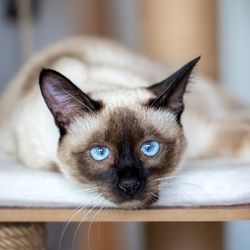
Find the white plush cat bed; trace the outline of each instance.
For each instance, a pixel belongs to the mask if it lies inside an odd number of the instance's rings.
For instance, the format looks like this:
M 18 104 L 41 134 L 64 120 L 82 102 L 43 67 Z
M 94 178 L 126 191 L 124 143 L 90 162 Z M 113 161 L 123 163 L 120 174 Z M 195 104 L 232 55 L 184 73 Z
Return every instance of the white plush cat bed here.
M 203 161 L 189 162 L 178 175 L 178 178 L 171 180 L 171 184 L 163 188 L 160 194 L 160 199 L 152 206 L 159 206 L 163 207 L 172 206 L 199 206 L 222 205 L 250 204 L 250 164 L 228 162 L 224 160 L 211 160 Z M 65 179 L 63 175 L 59 173 L 46 171 L 28 169 L 11 159 L 0 160 L 0 207 L 57 207 L 100 206 L 104 205 L 109 206 L 114 206 L 107 201 L 101 198 L 95 193 L 88 190 L 85 191 L 77 185 Z

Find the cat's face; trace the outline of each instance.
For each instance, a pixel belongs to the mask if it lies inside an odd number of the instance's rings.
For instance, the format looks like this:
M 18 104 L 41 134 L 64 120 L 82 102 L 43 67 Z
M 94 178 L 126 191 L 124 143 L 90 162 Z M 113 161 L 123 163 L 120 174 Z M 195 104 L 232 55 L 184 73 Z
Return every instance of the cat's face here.
M 185 150 L 186 143 L 180 121 L 184 106 L 182 101 L 189 76 L 198 59 L 195 59 L 167 79 L 160 83 L 144 89 L 115 91 L 104 94 L 98 94 L 86 95 L 61 74 L 51 70 L 43 70 L 40 76 L 40 85 L 43 96 L 54 117 L 61 134 L 58 150 L 59 158 L 62 164 L 61 169 L 68 176 L 81 183 L 87 183 L 97 186 L 100 192 L 105 198 L 122 207 L 137 208 L 146 206 L 153 202 L 158 196 L 160 182 L 161 178 L 172 174 L 178 166 Z
M 78 119 L 70 126 L 68 131 L 61 141 L 59 148 L 59 155 L 60 159 L 65 165 L 63 170 L 68 175 L 72 176 L 80 182 L 94 184 L 100 188 L 100 192 L 108 199 L 121 206 L 143 206 L 150 203 L 157 197 L 159 185 L 159 178 L 172 173 L 178 165 L 185 148 L 185 139 L 181 128 L 170 113 L 162 111 L 158 111 L 138 105 L 138 107 L 131 108 L 121 107 L 110 110 L 100 110 L 96 117 L 92 116 L 85 119 Z

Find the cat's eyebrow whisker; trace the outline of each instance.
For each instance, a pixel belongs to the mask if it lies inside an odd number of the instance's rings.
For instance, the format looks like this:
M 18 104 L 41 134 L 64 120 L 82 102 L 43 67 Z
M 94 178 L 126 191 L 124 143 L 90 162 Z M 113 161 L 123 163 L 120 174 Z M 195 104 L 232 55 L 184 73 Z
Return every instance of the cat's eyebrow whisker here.
M 59 88 L 68 95 L 82 105 L 86 108 L 96 117 L 96 113 L 89 107 L 74 96 L 67 91 L 61 86 L 59 84 Z

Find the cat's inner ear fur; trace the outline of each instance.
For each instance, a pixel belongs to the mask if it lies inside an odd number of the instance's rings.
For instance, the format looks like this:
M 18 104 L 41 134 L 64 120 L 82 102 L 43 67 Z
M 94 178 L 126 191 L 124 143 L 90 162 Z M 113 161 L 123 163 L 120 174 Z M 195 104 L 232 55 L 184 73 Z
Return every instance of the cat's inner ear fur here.
M 176 116 L 178 122 L 180 122 L 181 115 L 184 109 L 183 97 L 188 83 L 190 75 L 195 65 L 199 61 L 200 57 L 197 57 L 191 61 L 186 64 L 169 77 L 161 82 L 153 85 L 147 88 L 147 89 L 151 91 L 155 94 L 156 98 L 151 100 L 148 105 L 155 108 L 167 108 L 171 110 Z
M 95 114 L 95 112 L 101 108 L 101 104 L 98 102 L 93 100 L 86 94 L 77 87 L 71 81 L 61 74 L 53 70 L 49 69 L 43 69 L 40 74 L 39 81 L 40 88 L 44 99 L 49 109 L 54 117 L 56 125 L 60 128 L 61 135 L 65 133 L 68 126 L 76 117 L 82 117 L 88 113 Z

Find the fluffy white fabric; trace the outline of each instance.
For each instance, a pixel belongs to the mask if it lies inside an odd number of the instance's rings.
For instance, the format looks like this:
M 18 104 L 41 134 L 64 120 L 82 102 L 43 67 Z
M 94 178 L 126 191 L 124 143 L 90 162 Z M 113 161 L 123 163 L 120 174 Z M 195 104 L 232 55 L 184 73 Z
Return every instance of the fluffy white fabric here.
M 178 206 L 199 206 L 243 204 L 250 204 L 250 164 L 228 162 L 219 160 L 203 161 L 189 162 L 176 176 L 176 178 L 170 178 L 168 184 L 164 184 L 160 194 L 160 198 L 153 206 L 157 207 Z M 29 169 L 10 159 L 0 159 L 0 207 L 73 207 L 84 206 L 88 207 L 97 205 L 113 207 L 114 205 L 102 198 L 96 192 L 87 190 L 90 187 L 81 187 L 64 178 L 61 173 Z

